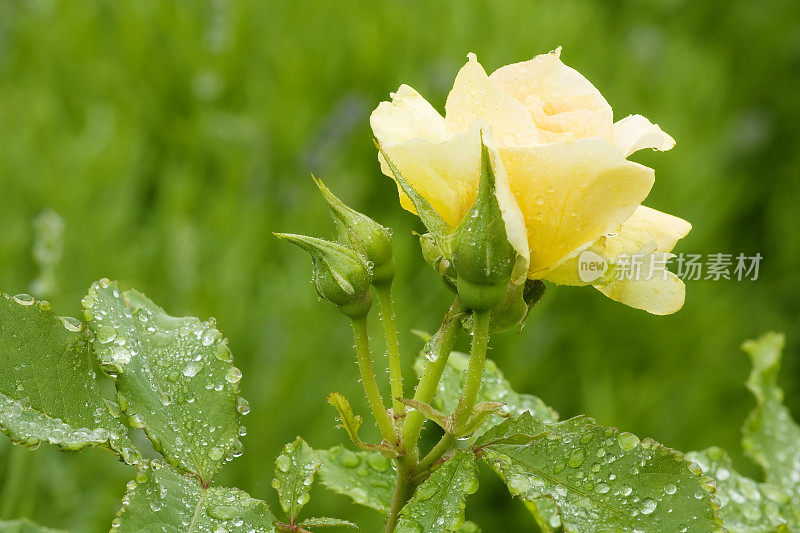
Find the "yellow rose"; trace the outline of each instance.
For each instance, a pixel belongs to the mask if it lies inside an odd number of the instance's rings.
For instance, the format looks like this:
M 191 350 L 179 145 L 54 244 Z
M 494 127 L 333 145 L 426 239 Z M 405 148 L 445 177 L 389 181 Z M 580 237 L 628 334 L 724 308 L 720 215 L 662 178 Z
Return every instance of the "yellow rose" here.
M 577 71 L 561 63 L 559 50 L 501 68 L 488 76 L 473 53 L 459 72 L 446 101 L 444 118 L 412 88 L 402 84 L 389 102 L 381 102 L 369 119 L 379 144 L 416 192 L 425 198 L 452 228 L 456 227 L 475 199 L 480 173 L 480 128 L 492 129 L 495 174 L 505 176 L 522 215 L 529 253 L 528 277 L 568 285 L 588 285 L 578 277 L 578 255 L 589 248 L 613 265 L 625 254 L 644 254 L 645 260 L 666 258 L 678 240 L 687 234 L 692 225 L 681 219 L 640 205 L 654 184 L 654 170 L 626 159 L 631 153 L 644 148 L 667 150 L 675 146 L 672 138 L 641 115 L 632 115 L 614 123 L 612 110 L 598 90 Z M 599 279 L 592 284 L 613 300 L 656 314 L 671 314 L 682 307 L 685 296 L 684 283 L 661 266 L 645 266 L 639 279 Z M 411 200 L 400 190 L 400 200 L 403 207 L 415 213 Z M 379 156 L 383 173 L 393 176 L 384 159 Z

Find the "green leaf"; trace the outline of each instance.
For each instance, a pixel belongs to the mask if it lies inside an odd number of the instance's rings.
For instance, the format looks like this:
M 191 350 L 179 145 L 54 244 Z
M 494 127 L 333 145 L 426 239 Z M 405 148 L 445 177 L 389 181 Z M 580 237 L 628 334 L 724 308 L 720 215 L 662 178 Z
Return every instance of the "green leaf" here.
M 481 448 L 489 445 L 506 444 L 526 444 L 530 442 L 532 437 L 540 434 L 548 430 L 548 426 L 539 420 L 534 418 L 530 412 L 524 412 L 518 416 L 510 418 L 495 426 L 489 429 L 475 441 L 474 448 Z
M 0 533 L 66 533 L 66 531 L 47 528 L 34 523 L 26 519 L 18 519 L 20 520 L 0 521 Z
M 477 470 L 474 453 L 469 450 L 459 450 L 432 473 L 426 481 L 418 487 L 414 495 L 401 511 L 398 523 L 395 529 L 395 533 L 436 533 L 461 531 L 464 524 L 464 513 L 467 495 L 474 493 L 478 487 Z
M 505 404 L 504 410 L 513 415 L 519 415 L 529 410 L 539 421 L 552 422 L 558 419 L 557 413 L 536 396 L 516 393 L 497 366 L 493 361 L 487 359 L 481 388 L 478 398 L 478 402 L 501 402 Z M 450 356 L 442 378 L 440 387 L 433 404 L 442 412 L 446 414 L 454 411 L 458 403 L 458 399 L 463 388 L 464 373 L 468 365 L 468 356 L 458 352 L 453 352 Z M 485 429 L 493 426 L 501 422 L 504 418 L 492 414 L 481 427 Z M 421 356 L 414 367 L 420 374 L 424 360 Z
M 784 488 L 794 496 L 800 498 L 800 428 L 783 402 L 783 392 L 777 384 L 777 377 L 780 366 L 781 354 L 784 344 L 784 335 L 770 332 L 758 339 L 745 342 L 742 347 L 751 359 L 753 367 L 747 385 L 757 400 L 757 406 L 749 415 L 744 426 L 742 443 L 745 454 L 764 469 L 766 482 Z
M 134 462 L 138 456 L 127 436 L 127 430 L 111 412 L 100 393 L 90 361 L 86 345 L 86 333 L 82 324 L 74 319 L 56 317 L 47 302 L 38 302 L 26 295 L 13 297 L 3 294 L 0 297 L 0 428 L 15 442 L 31 446 L 44 442 L 55 445 L 62 450 L 71 451 L 95 445 L 112 449 L 128 462 Z
M 781 525 L 787 525 L 793 530 L 800 530 L 800 513 L 792 507 L 790 494 L 777 486 L 765 483 L 759 483 L 736 472 L 728 455 L 721 449 L 715 447 L 699 452 L 689 452 L 686 458 L 697 463 L 704 472 L 716 481 L 716 495 L 721 504 L 720 514 L 726 529 L 730 533 L 772 533 Z
M 299 525 L 304 528 L 317 527 L 346 527 L 355 529 L 359 529 L 357 525 L 349 521 L 341 519 L 326 517 L 314 517 L 303 520 Z
M 142 465 L 135 479 L 128 483 L 128 489 L 123 499 L 123 506 L 112 524 L 112 532 L 135 533 L 158 531 L 181 533 L 193 533 L 197 532 L 258 533 L 274 532 L 274 517 L 266 504 L 237 489 L 215 487 L 204 489 L 197 479 L 181 474 L 169 466 L 153 462 Z
M 130 425 L 143 428 L 155 447 L 170 463 L 196 475 L 207 484 L 219 470 L 225 461 L 240 452 L 239 429 L 239 413 L 246 411 L 247 405 L 239 396 L 238 383 L 242 375 L 232 364 L 231 353 L 212 319 L 204 323 L 193 317 L 180 318 L 170 316 L 143 295 L 135 291 L 121 292 L 113 282 L 102 280 L 93 284 L 84 300 L 85 315 L 93 335 L 92 346 L 102 368 L 115 378 L 119 407 L 127 414 Z
M 557 413 L 536 396 L 516 393 L 495 363 L 487 359 L 478 401 L 489 402 L 505 402 L 505 409 L 509 414 L 518 415 L 529 412 L 540 421 L 553 422 L 558 419 Z M 468 365 L 468 356 L 458 352 L 452 352 L 442 377 L 439 390 L 433 404 L 445 413 L 451 413 L 455 410 L 464 382 L 464 372 Z M 550 523 L 559 523 L 558 515 L 553 516 L 554 505 L 548 500 L 539 499 L 527 506 L 539 524 L 540 528 L 546 531 Z M 501 423 L 505 419 L 496 415 L 491 415 L 474 434 L 479 435 L 487 429 Z M 419 374 L 425 361 L 422 355 L 416 362 L 415 368 Z
M 276 458 L 272 486 L 278 493 L 281 507 L 293 523 L 302 508 L 310 500 L 310 490 L 317 472 L 322 464 L 319 454 L 307 445 L 299 436 L 294 442 L 286 444 L 282 453 Z
M 533 516 L 537 523 L 542 533 L 551 533 L 563 531 L 561 520 L 559 513 L 558 508 L 553 500 L 546 498 L 541 498 L 530 501 L 523 502 L 528 510 Z
M 378 452 L 354 452 L 340 446 L 326 450 L 320 451 L 323 463 L 320 474 L 322 484 L 334 492 L 350 497 L 354 502 L 387 514 L 391 506 L 396 475 L 390 461 Z
M 641 441 L 631 433 L 621 433 L 613 428 L 598 426 L 589 418 L 583 417 L 548 425 L 547 431 L 534 433 L 527 444 L 507 443 L 488 444 L 481 449 L 487 462 L 505 481 L 511 493 L 528 502 L 550 497 L 558 508 L 565 531 L 637 531 L 658 533 L 670 531 L 705 532 L 717 530 L 720 520 L 715 511 L 719 508 L 712 500 L 713 482 L 679 453 L 648 439 Z M 510 426 L 515 423 L 512 419 L 504 423 Z

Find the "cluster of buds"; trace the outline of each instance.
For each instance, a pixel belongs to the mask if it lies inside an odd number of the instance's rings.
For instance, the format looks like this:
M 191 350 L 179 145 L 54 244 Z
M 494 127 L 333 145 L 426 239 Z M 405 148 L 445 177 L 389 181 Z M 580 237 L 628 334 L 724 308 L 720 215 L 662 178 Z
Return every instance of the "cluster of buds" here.
M 362 318 L 368 314 L 372 304 L 370 285 L 388 285 L 392 283 L 395 273 L 392 241 L 390 231 L 367 216 L 350 208 L 330 191 L 321 181 L 315 178 L 315 182 L 327 203 L 338 232 L 337 242 L 302 235 L 277 233 L 276 236 L 299 247 L 310 254 L 313 265 L 313 283 L 320 297 L 333 303 L 346 315 L 352 319 Z
M 545 292 L 543 282 L 526 279 L 527 259 L 509 240 L 508 209 L 504 206 L 489 147 L 482 133 L 481 144 L 480 181 L 475 201 L 456 228 L 449 227 L 423 196 L 417 193 L 382 151 L 383 156 L 401 188 L 413 203 L 429 233 L 419 236 L 424 259 L 439 273 L 445 285 L 459 296 L 465 308 L 472 311 L 491 312 L 493 330 L 502 331 L 521 325 L 531 309 Z M 341 311 L 351 318 L 361 318 L 367 314 L 371 306 L 370 285 L 383 286 L 392 284 L 396 270 L 390 231 L 367 216 L 347 206 L 320 181 L 315 178 L 315 182 L 328 205 L 338 233 L 336 242 L 301 235 L 281 234 L 277 236 L 302 248 L 310 254 L 314 267 L 313 281 L 320 296 L 338 306 Z
M 476 199 L 457 227 L 450 227 L 423 196 L 417 193 L 382 150 L 382 156 L 401 189 L 409 197 L 429 233 L 419 236 L 424 259 L 441 277 L 446 287 L 458 294 L 465 308 L 472 311 L 491 311 L 492 327 L 495 331 L 503 331 L 522 324 L 530 310 L 544 294 L 544 283 L 526 279 L 528 260 L 510 242 L 507 218 L 508 214 L 498 187 L 498 179 L 492 163 L 490 148 L 482 132 L 481 145 L 480 180 Z

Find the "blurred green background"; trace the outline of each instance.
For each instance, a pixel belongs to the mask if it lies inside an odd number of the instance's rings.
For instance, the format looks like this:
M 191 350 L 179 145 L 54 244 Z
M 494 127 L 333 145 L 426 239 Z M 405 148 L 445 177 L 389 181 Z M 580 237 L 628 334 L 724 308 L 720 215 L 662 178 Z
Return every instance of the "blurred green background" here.
M 442 110 L 453 78 L 472 50 L 488 70 L 563 46 L 562 59 L 588 77 L 614 107 L 616 119 L 638 112 L 657 122 L 679 142 L 670 153 L 639 152 L 632 158 L 655 168 L 658 180 L 646 204 L 691 220 L 695 230 L 678 246 L 682 252 L 763 254 L 758 281 L 689 282 L 685 309 L 671 317 L 656 317 L 618 305 L 591 289 L 551 287 L 522 333 L 497 336 L 492 353 L 518 390 L 536 393 L 565 417 L 582 413 L 686 451 L 717 444 L 734 451 L 745 473 L 755 470 L 739 459 L 739 428 L 752 403 L 742 384 L 749 370 L 739 342 L 773 328 L 789 333 L 783 379 L 789 405 L 800 414 L 800 301 L 798 228 L 800 224 L 800 3 L 790 0 L 707 2 L 683 0 L 612 1 L 392 2 L 237 1 L 175 2 L 150 0 L 65 2 L 1 0 L 0 5 L 0 290 L 11 293 L 44 291 L 59 314 L 78 316 L 82 297 L 92 280 L 106 276 L 143 291 L 172 313 L 216 317 L 244 374 L 242 388 L 251 405 L 244 455 L 227 466 L 218 480 L 274 503 L 270 482 L 273 459 L 284 443 L 300 434 L 318 448 L 344 440 L 324 399 L 332 389 L 346 393 L 361 411 L 350 333 L 342 316 L 312 293 L 308 258 L 272 237 L 272 230 L 331 236 L 327 211 L 308 177 L 312 171 L 348 202 L 394 229 L 399 266 L 397 305 L 407 367 L 421 343 L 409 329 L 434 330 L 450 298 L 423 262 L 411 231 L 421 229 L 417 220 L 397 206 L 395 186 L 379 172 L 368 123 L 370 110 L 405 81 Z M 65 456 L 48 449 L 12 451 L 4 440 L 0 446 L 0 515 L 26 515 L 44 524 L 82 532 L 107 530 L 132 471 L 97 450 Z M 511 501 L 500 484 L 484 471 L 484 490 L 472 498 L 468 516 L 489 531 L 524 531 L 531 527 L 520 504 Z M 48 284 L 30 285 L 41 274 L 33 255 L 36 216 L 50 209 L 64 220 L 63 258 Z M 363 520 L 363 531 L 375 531 L 380 517 L 316 488 L 310 511 Z M 8 489 L 9 456 L 25 455 L 20 494 Z

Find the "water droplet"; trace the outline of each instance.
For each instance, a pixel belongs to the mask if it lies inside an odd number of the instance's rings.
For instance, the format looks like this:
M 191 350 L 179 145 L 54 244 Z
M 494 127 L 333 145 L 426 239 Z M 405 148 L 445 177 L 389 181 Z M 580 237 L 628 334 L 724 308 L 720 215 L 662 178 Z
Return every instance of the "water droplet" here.
M 183 371 L 183 375 L 190 378 L 194 377 L 201 369 L 203 366 L 201 362 L 191 361 L 186 366 Z
M 568 465 L 573 468 L 578 468 L 583 464 L 585 457 L 584 451 L 579 448 L 572 452 L 568 460 Z
M 280 471 L 285 473 L 288 472 L 292 464 L 291 458 L 285 455 L 280 455 L 276 460 L 276 468 Z
M 83 328 L 83 324 L 78 320 L 72 317 L 64 316 L 66 317 L 59 317 L 62 323 L 67 330 L 75 332 L 80 332 Z
M 31 295 L 22 293 L 24 294 L 18 294 L 12 297 L 14 301 L 21 305 L 31 305 L 36 301 Z
M 665 485 L 664 489 L 663 489 L 666 494 L 675 494 L 675 493 L 677 489 L 676 485 L 670 483 L 666 485 Z
M 617 440 L 619 445 L 622 450 L 627 451 L 632 449 L 640 443 L 640 439 L 635 435 L 627 432 L 619 433 Z
M 642 502 L 642 506 L 641 513 L 644 514 L 650 514 L 654 512 L 657 506 L 657 501 L 648 498 Z
M 231 367 L 227 372 L 225 376 L 226 381 L 232 384 L 236 384 L 240 381 L 242 377 L 242 373 L 239 369 L 235 367 Z
M 117 333 L 116 329 L 111 326 L 105 325 L 99 327 L 95 332 L 95 337 L 97 341 L 103 344 L 106 344 L 113 341 L 116 337 Z

